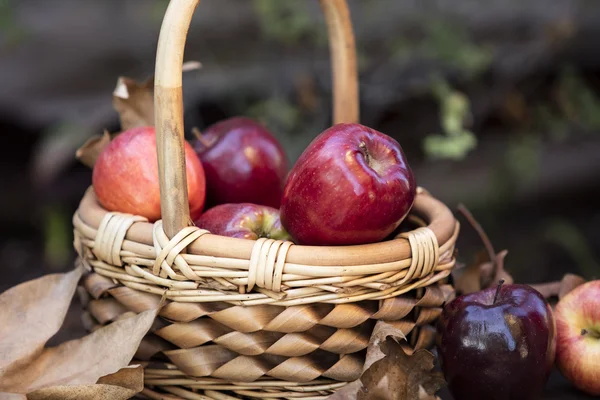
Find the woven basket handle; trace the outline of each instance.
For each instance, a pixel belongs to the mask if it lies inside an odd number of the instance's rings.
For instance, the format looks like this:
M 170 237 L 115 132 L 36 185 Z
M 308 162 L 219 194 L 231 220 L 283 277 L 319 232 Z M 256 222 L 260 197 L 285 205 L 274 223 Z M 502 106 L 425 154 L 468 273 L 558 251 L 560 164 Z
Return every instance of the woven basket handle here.
M 190 223 L 185 162 L 182 87 L 182 70 L 185 43 L 192 16 L 200 0 L 171 0 L 162 23 L 158 44 L 155 71 L 155 90 L 154 94 L 158 165 L 160 189 L 161 211 L 165 232 L 171 238 Z M 348 8 L 346 0 L 319 0 L 328 26 L 330 48 L 332 61 L 333 89 L 333 122 L 357 122 L 359 114 L 358 105 L 358 88 L 354 36 Z

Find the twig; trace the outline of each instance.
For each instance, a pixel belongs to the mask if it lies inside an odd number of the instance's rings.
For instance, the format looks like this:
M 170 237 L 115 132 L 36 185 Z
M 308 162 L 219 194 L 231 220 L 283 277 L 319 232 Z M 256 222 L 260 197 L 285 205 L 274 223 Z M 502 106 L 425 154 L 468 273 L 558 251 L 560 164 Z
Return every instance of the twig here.
M 462 214 L 476 231 L 478 234 L 485 247 L 491 262 L 496 266 L 496 253 L 490 240 L 486 233 L 482 227 L 479 223 L 473 216 L 469 210 L 462 203 L 457 206 L 458 211 Z

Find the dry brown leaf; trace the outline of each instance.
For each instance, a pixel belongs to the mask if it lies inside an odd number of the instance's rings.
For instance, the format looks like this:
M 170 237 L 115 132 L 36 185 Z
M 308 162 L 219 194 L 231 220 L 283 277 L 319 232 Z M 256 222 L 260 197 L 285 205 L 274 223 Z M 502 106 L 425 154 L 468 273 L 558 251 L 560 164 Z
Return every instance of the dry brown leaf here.
M 129 399 L 142 391 L 144 387 L 144 371 L 142 365 L 133 365 L 121 369 L 115 373 L 104 376 L 99 379 L 96 384 L 82 385 L 61 385 L 37 390 L 26 395 L 28 400 L 124 400 Z
M 425 349 L 418 350 L 411 355 L 406 354 L 399 343 L 392 339 L 388 338 L 380 347 L 386 356 L 375 363 L 362 375 L 361 379 L 363 386 L 358 395 L 357 400 L 377 399 L 386 400 L 417 400 L 421 397 L 420 388 L 424 389 L 426 393 L 431 395 L 441 388 L 444 382 L 441 372 L 433 372 L 435 359 L 434 355 Z
M 45 343 L 59 330 L 76 289 L 82 270 L 80 266 L 70 273 L 49 275 L 17 286 L 8 290 L 0 296 L 0 306 L 3 311 L 0 316 L 0 391 L 10 393 L 26 393 L 59 385 L 84 385 L 95 384 L 100 377 L 113 373 L 128 365 L 136 351 L 142 339 L 151 327 L 159 310 L 162 306 L 162 301 L 157 307 L 107 325 L 80 339 L 70 341 L 53 348 L 44 348 Z
M 494 274 L 490 274 L 492 278 L 483 282 L 482 288 L 488 288 L 496 285 L 502 280 L 506 284 L 510 284 L 514 283 L 514 280 L 510 274 L 505 270 L 504 261 L 505 258 L 508 253 L 508 250 L 503 250 L 493 256 L 493 261 L 491 264 L 491 270 Z
M 482 265 L 488 260 L 487 252 L 484 249 L 476 253 L 474 262 L 464 268 L 454 270 L 454 285 L 457 293 L 464 294 L 473 293 L 481 290 Z
M 130 78 L 124 77 L 119 77 L 115 88 L 113 92 L 113 106 L 118 113 L 122 131 L 137 127 L 154 125 L 154 78 L 152 77 L 141 84 Z
M 419 389 L 419 400 L 440 400 L 440 397 L 436 396 L 437 395 L 427 393 L 427 391 L 421 386 Z
M 0 295 L 0 360 L 0 391 L 7 390 L 5 378 L 7 374 L 16 373 L 42 354 L 45 343 L 56 334 L 62 325 L 82 273 L 83 268 L 79 267 L 72 271 L 64 274 L 52 274 L 26 282 L 9 289 Z
M 95 383 L 100 377 L 111 373 L 129 364 L 143 337 L 149 331 L 160 307 L 155 309 L 149 310 L 126 319 L 122 319 L 103 327 L 82 338 L 63 343 L 57 347 L 45 349 L 41 356 L 19 370 L 13 370 L 1 377 L 1 389 L 10 392 L 25 393 L 42 388 L 58 385 L 75 384 L 88 384 Z
M 556 297 L 560 300 L 569 292 L 578 286 L 586 282 L 584 278 L 578 275 L 572 274 L 567 274 L 559 281 L 537 284 L 533 284 L 529 285 L 537 290 L 546 298 Z
M 80 162 L 89 167 L 92 168 L 100 154 L 104 149 L 110 142 L 114 136 L 110 134 L 106 129 L 103 134 L 95 136 L 91 138 L 82 146 L 76 151 L 76 157 Z
M 327 400 L 356 400 L 358 393 L 362 387 L 362 383 L 359 379 L 344 386 L 340 389 L 335 392 L 331 395 L 327 397 Z
M 23 394 L 13 393 L 0 393 L 0 400 L 27 400 L 27 396 Z
M 384 343 L 389 336 L 397 341 L 405 340 L 407 338 L 401 330 L 381 320 L 378 320 L 374 328 L 370 338 L 363 368 L 363 373 L 373 364 L 383 358 L 385 355 L 381 349 L 382 343 Z
M 390 400 L 394 399 L 411 400 L 421 399 L 420 388 L 431 394 L 435 393 L 443 383 L 440 373 L 432 371 L 434 364 L 434 356 L 428 351 L 422 349 L 409 356 L 404 351 L 400 343 L 405 340 L 405 336 L 401 330 L 383 321 L 378 321 L 371 336 L 362 375 L 360 379 L 350 383 L 328 397 L 328 400 L 360 400 L 365 399 Z
M 573 274 L 566 274 L 561 281 L 560 288 L 558 294 L 558 298 L 561 299 L 567 294 L 574 289 L 579 286 L 585 283 L 587 281 L 583 277 Z

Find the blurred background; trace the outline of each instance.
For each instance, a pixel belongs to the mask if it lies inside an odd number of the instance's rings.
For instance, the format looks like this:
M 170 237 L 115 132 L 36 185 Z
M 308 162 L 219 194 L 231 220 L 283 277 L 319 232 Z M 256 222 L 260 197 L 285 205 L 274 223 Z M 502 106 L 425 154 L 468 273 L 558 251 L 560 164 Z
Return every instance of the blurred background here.
M 533 283 L 559 279 L 568 271 L 589 278 L 600 278 L 600 64 L 600 2 L 592 0 L 349 0 L 356 38 L 359 63 L 361 122 L 400 140 L 419 183 L 455 210 L 460 202 L 467 206 L 487 231 L 497 250 L 509 249 L 506 267 L 519 283 Z M 117 114 L 112 107 L 112 91 L 120 75 L 142 81 L 153 74 L 157 37 L 168 0 L 0 0 L 0 131 L 5 142 L 0 148 L 0 267 L 2 271 L 0 291 L 43 274 L 66 271 L 73 267 L 71 218 L 85 189 L 91 184 L 91 170 L 75 161 L 74 153 L 90 136 L 119 129 Z M 201 2 L 191 25 L 185 58 L 202 62 L 201 69 L 184 74 L 186 134 L 229 116 L 244 115 L 260 119 L 283 142 L 292 163 L 316 135 L 331 122 L 331 80 L 326 27 L 317 0 L 215 0 Z M 460 262 L 468 263 L 482 243 L 461 216 Z M 78 319 L 69 322 L 74 336 L 79 331 Z

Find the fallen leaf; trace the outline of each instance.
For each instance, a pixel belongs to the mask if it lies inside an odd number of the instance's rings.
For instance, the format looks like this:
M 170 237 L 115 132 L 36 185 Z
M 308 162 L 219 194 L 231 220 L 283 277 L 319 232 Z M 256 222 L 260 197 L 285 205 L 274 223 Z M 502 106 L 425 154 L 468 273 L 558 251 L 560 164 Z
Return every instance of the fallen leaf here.
M 27 396 L 23 394 L 13 393 L 0 393 L 0 400 L 27 400 Z
M 110 142 L 114 136 L 110 134 L 106 129 L 103 134 L 95 136 L 87 140 L 85 144 L 79 148 L 76 152 L 76 157 L 80 162 L 89 167 L 92 168 L 100 154 L 104 149 Z
M 569 292 L 578 286 L 586 282 L 584 278 L 578 275 L 572 274 L 567 274 L 559 281 L 537 284 L 533 284 L 529 285 L 537 290 L 546 298 L 556 297 L 560 300 Z
M 481 284 L 482 266 L 488 259 L 487 253 L 484 249 L 476 253 L 474 261 L 465 268 L 457 269 L 453 270 L 454 284 L 457 293 L 464 294 L 473 293 L 481 290 Z
M 381 349 L 382 343 L 384 343 L 388 337 L 390 337 L 398 341 L 407 339 L 405 335 L 401 330 L 386 322 L 379 319 L 374 328 L 369 341 L 365 358 L 365 362 L 363 368 L 363 373 L 374 363 L 383 358 L 385 354 Z
M 362 383 L 359 379 L 344 386 L 340 389 L 335 392 L 331 395 L 327 397 L 327 400 L 356 400 L 359 392 L 362 387 Z
M 514 283 L 514 279 L 512 277 L 505 269 L 505 265 L 504 260 L 507 254 L 508 254 L 508 250 L 503 250 L 498 253 L 494 255 L 492 264 L 494 268 L 492 270 L 494 273 L 491 280 L 484 282 L 483 288 L 488 288 L 488 287 L 497 285 L 501 280 L 506 284 L 510 284 Z
M 37 390 L 26 395 L 28 400 L 124 400 L 129 399 L 142 391 L 144 387 L 144 368 L 140 365 L 133 365 L 121 369 L 115 373 L 101 377 L 95 384 L 83 385 L 61 385 Z
M 365 399 L 390 400 L 400 399 L 405 400 L 436 399 L 430 396 L 437 391 L 444 382 L 441 373 L 432 371 L 434 366 L 434 356 L 429 351 L 422 349 L 410 355 L 405 353 L 400 343 L 406 339 L 404 333 L 399 329 L 390 324 L 380 320 L 375 327 L 369 343 L 362 375 L 359 379 L 346 385 L 327 398 L 329 400 L 361 400 Z M 422 397 L 422 390 L 430 397 Z
M 421 400 L 440 400 L 440 397 L 437 396 L 432 394 L 427 393 L 427 392 L 422 386 L 420 387 L 419 388 L 419 395 L 418 399 Z
M 558 294 L 558 298 L 561 299 L 567 294 L 578 286 L 583 284 L 587 281 L 583 277 L 573 274 L 566 274 L 562 279 L 560 288 Z
M 82 273 L 83 268 L 79 267 L 72 271 L 62 274 L 53 274 L 25 282 L 9 289 L 0 295 L 0 352 L 0 391 L 8 390 L 4 379 L 7 374 L 17 373 L 41 355 L 45 344 L 50 338 L 56 334 L 62 325 Z
M 0 377 L 0 390 L 19 393 L 27 393 L 34 390 L 58 385 L 95 383 L 100 377 L 111 373 L 129 364 L 133 357 L 142 339 L 149 330 L 157 314 L 159 307 L 115 322 L 96 330 L 83 338 L 63 343 L 57 347 L 45 349 L 41 355 L 30 363 L 17 370 L 12 369 Z
M 115 88 L 113 92 L 113 106 L 118 113 L 122 131 L 137 127 L 154 125 L 154 78 L 152 77 L 141 84 L 130 78 L 124 77 L 119 77 Z
M 101 377 L 97 382 L 99 384 L 116 385 L 140 392 L 143 388 L 143 376 L 144 368 L 140 365 L 129 365 L 129 366 L 122 368 L 115 373 Z
M 129 364 L 138 348 L 142 339 L 150 329 L 159 311 L 164 303 L 164 298 L 153 308 L 107 325 L 82 338 L 65 342 L 56 347 L 44 348 L 47 341 L 60 329 L 82 273 L 82 266 L 80 265 L 74 270 L 67 273 L 50 275 L 27 282 L 10 289 L 0 295 L 0 308 L 3 312 L 0 316 L 0 392 L 7 392 L 2 395 L 17 398 L 13 393 L 27 394 L 42 389 L 67 385 L 93 385 L 102 377 L 115 372 Z M 104 385 L 111 379 L 122 378 L 131 371 L 125 371 L 117 376 L 109 377 L 99 383 Z M 122 389 L 106 388 L 111 394 Z
M 411 355 L 406 354 L 399 343 L 388 337 L 380 347 L 385 355 L 383 359 L 376 362 L 362 375 L 361 379 L 363 386 L 358 395 L 357 400 L 369 399 L 394 400 L 415 400 L 421 397 L 420 391 L 422 387 L 427 394 L 432 395 L 443 386 L 444 382 L 441 372 L 433 372 L 435 358 L 432 353 L 424 349 L 418 350 Z

